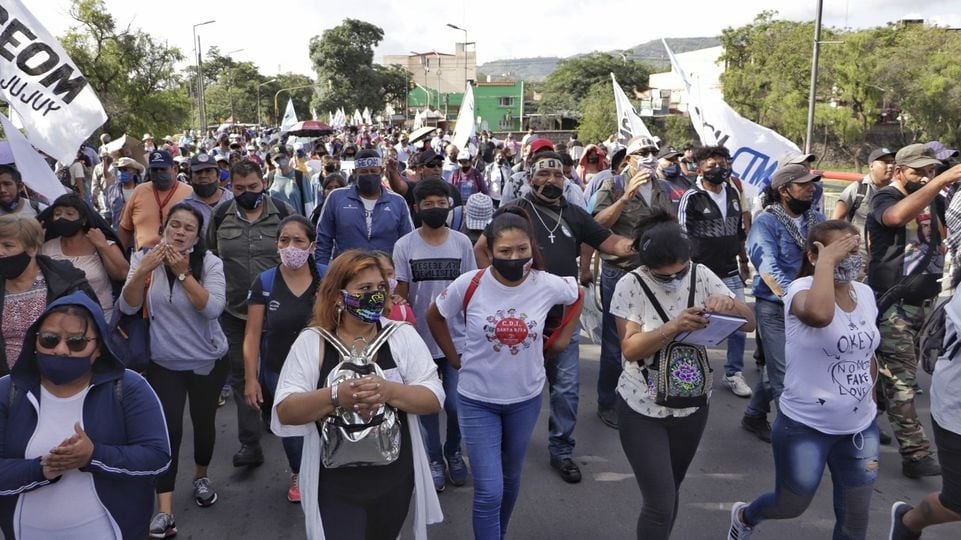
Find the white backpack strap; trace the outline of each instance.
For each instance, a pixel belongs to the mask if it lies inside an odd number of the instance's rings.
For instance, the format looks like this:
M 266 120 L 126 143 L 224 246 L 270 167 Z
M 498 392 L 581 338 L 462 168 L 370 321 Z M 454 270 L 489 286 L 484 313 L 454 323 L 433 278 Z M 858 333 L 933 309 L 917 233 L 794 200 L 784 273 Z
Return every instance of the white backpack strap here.
M 386 343 L 390 337 L 403 323 L 395 321 L 389 321 L 382 329 L 374 339 L 365 349 L 365 356 L 372 361 L 380 347 Z
M 312 328 L 320 335 L 322 339 L 327 341 L 336 349 L 343 359 L 347 358 L 351 356 L 351 352 L 336 335 L 323 328 L 317 327 Z

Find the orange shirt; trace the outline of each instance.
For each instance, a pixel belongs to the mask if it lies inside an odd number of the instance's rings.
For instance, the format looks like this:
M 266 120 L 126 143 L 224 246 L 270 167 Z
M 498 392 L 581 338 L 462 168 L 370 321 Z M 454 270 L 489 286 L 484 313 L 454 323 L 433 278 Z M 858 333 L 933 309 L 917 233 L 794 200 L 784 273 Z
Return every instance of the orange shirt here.
M 147 247 L 154 247 L 161 239 L 160 230 L 170 208 L 193 193 L 193 189 L 185 183 L 174 181 L 173 193 L 167 201 L 170 191 L 162 194 L 157 193 L 150 181 L 136 187 L 124 206 L 120 222 L 120 227 L 127 230 L 133 231 L 135 238 L 135 246 L 137 250 Z

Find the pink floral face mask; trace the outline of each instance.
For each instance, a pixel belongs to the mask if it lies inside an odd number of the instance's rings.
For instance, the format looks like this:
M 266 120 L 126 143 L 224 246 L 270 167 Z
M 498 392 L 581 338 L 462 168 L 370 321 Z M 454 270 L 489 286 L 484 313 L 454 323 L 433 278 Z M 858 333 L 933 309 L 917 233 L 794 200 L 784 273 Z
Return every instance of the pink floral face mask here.
M 309 250 L 302 249 L 295 246 L 290 246 L 279 250 L 278 251 L 282 264 L 294 270 L 301 268 L 307 262 L 308 258 L 311 254 Z

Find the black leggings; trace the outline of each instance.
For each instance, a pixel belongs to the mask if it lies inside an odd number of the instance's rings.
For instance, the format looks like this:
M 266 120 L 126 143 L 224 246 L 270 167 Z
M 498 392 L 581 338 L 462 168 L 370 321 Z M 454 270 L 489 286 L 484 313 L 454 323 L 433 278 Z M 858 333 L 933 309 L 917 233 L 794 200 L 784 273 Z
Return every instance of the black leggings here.
M 654 418 L 638 414 L 618 396 L 617 407 L 619 431 L 622 446 L 634 473 L 642 494 L 643 503 L 636 527 L 637 538 L 648 540 L 668 539 L 677 516 L 679 487 L 696 452 L 708 418 L 708 406 L 702 407 L 692 415 L 685 417 Z
M 210 463 L 214 448 L 216 431 L 215 417 L 218 406 L 218 397 L 225 380 L 229 363 L 219 359 L 209 375 L 198 375 L 191 371 L 171 371 L 151 361 L 146 369 L 146 378 L 160 400 L 166 421 L 171 450 L 171 465 L 157 480 L 156 493 L 165 493 L 174 491 L 179 459 L 179 453 L 183 432 L 183 421 L 185 402 L 189 395 L 190 415 L 193 429 L 194 443 L 194 460 L 196 465 L 206 467 Z
M 319 505 L 325 537 L 340 540 L 395 540 L 399 535 L 407 516 L 414 487 L 412 474 L 409 480 L 401 483 L 378 499 L 365 504 L 332 497 L 324 493 L 323 489 L 319 490 Z

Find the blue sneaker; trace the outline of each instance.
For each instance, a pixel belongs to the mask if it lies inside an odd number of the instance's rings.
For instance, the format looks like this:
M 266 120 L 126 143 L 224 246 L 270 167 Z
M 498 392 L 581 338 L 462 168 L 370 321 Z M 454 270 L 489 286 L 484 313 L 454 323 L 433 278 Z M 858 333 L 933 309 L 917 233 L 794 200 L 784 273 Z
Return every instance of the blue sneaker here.
M 443 461 L 430 461 L 430 469 L 436 492 L 444 492 L 446 481 L 446 468 Z
M 465 484 L 469 473 L 468 468 L 463 459 L 461 452 L 459 450 L 453 454 L 446 457 L 450 480 L 453 485 L 459 487 Z

